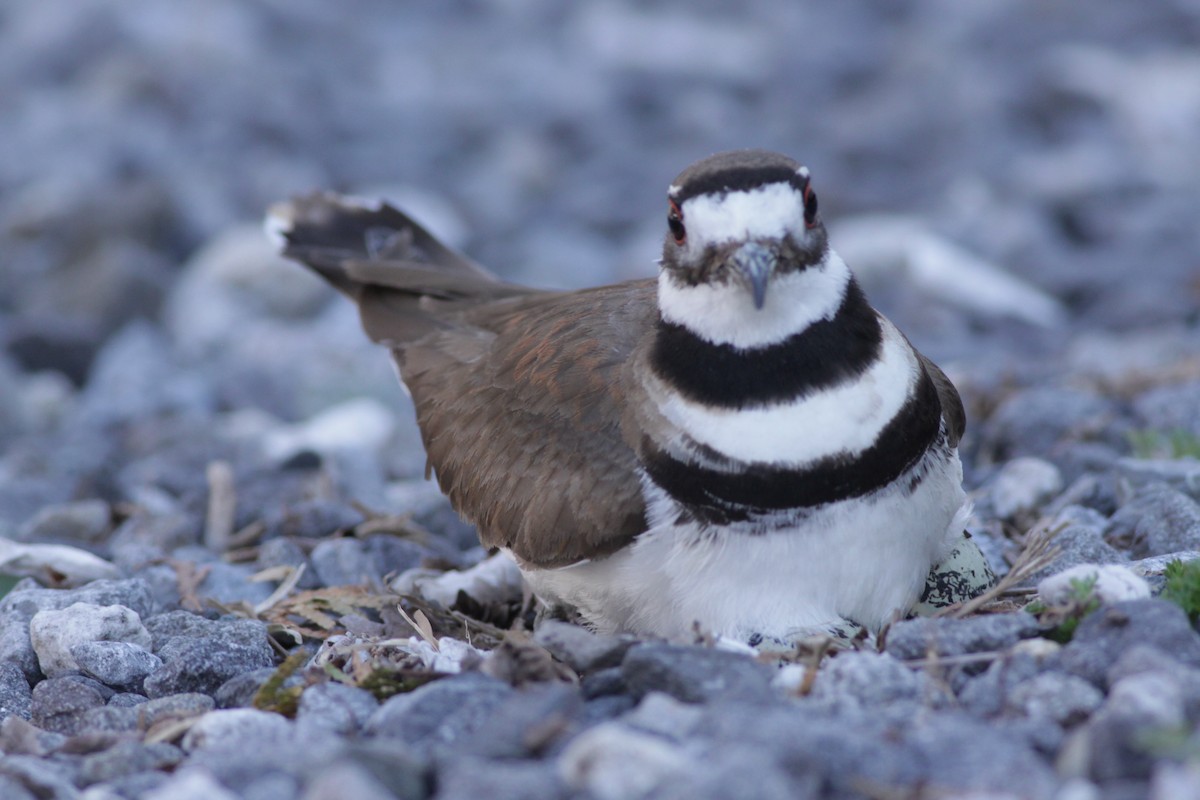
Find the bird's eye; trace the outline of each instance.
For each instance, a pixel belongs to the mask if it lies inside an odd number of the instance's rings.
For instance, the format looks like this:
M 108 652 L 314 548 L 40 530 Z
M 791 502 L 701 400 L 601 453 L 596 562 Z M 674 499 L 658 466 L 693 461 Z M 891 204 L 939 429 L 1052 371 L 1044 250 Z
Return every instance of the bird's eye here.
M 674 240 L 677 245 L 683 245 L 686 240 L 686 230 L 682 220 L 682 212 L 673 200 L 671 201 L 668 216 L 668 225 Z
M 815 227 L 817 220 L 818 203 L 816 193 L 806 184 L 804 192 L 804 217 L 807 228 Z

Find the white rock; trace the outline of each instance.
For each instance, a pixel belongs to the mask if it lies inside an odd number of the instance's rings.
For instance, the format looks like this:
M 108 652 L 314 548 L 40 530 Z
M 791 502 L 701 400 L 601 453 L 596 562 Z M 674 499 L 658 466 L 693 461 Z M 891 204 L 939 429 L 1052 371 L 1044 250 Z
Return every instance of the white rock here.
M 312 450 L 323 455 L 352 451 L 372 452 L 389 440 L 395 428 L 394 415 L 381 401 L 366 397 L 358 397 L 346 401 L 330 408 L 297 425 L 282 427 L 268 433 L 264 439 L 264 450 L 269 458 L 283 460 L 303 450 Z
M 187 352 L 200 352 L 224 342 L 244 329 L 242 320 L 265 317 L 290 318 L 309 314 L 328 298 L 332 292 L 319 277 L 279 256 L 257 225 L 247 225 L 227 230 L 190 258 L 168 300 L 164 319 L 175 341 Z
M 991 481 L 990 493 L 993 509 L 1000 518 L 1011 519 L 1019 514 L 1035 510 L 1044 502 L 1061 491 L 1064 484 L 1062 475 L 1056 466 L 1044 460 L 1032 457 L 1020 457 L 1007 462 Z
M 237 796 L 223 787 L 217 779 L 203 768 L 193 767 L 185 767 L 171 776 L 169 780 L 146 794 L 144 800 L 237 800 Z
M 1089 580 L 1094 576 L 1096 580 L 1093 593 L 1100 602 L 1106 604 L 1149 597 L 1151 593 L 1149 584 L 1127 567 L 1115 564 L 1098 565 L 1092 564 L 1082 564 L 1067 569 L 1044 579 L 1038 584 L 1038 595 L 1049 605 L 1063 604 L 1070 599 L 1074 591 L 1072 583 Z
M 85 642 L 106 641 L 118 641 L 137 645 L 148 650 L 152 647 L 152 638 L 136 611 L 121 605 L 100 606 L 88 603 L 76 603 L 61 610 L 42 610 L 33 616 L 29 626 L 32 646 L 38 658 L 41 670 L 48 678 L 79 671 L 79 666 L 70 653 L 72 647 Z
M 521 597 L 523 589 L 522 577 L 519 568 L 509 556 L 503 553 L 498 553 L 465 570 L 442 572 L 418 568 L 406 570 L 391 582 L 390 588 L 397 593 L 418 595 L 447 607 L 452 606 L 460 590 L 484 605 L 504 602 Z
M 861 278 L 871 275 L 895 275 L 922 292 L 957 307 L 994 317 L 1010 317 L 1043 327 L 1053 327 L 1065 322 L 1065 309 L 1054 297 L 930 231 L 918 218 L 901 215 L 862 215 L 836 225 L 830 237 L 839 253 Z
M 658 737 L 643 733 L 621 723 L 606 722 L 589 729 L 572 741 L 559 759 L 560 774 L 572 788 L 584 791 L 598 800 L 634 800 L 648 796 L 672 777 L 695 766 L 679 748 Z

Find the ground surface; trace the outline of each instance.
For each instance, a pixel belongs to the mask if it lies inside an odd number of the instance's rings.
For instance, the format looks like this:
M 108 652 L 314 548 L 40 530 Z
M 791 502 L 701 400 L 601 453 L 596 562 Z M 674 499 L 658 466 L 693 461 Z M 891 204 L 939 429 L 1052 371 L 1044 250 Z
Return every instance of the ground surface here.
M 720 650 L 593 638 L 578 628 L 550 626 L 486 655 L 513 614 L 503 595 L 460 599 L 453 615 L 420 598 L 401 606 L 434 647 L 397 611 L 385 578 L 411 568 L 469 567 L 484 555 L 427 482 L 412 417 L 384 356 L 364 342 L 349 305 L 271 254 L 256 225 L 267 203 L 313 187 L 388 195 L 510 280 L 569 288 L 652 273 L 669 180 L 693 159 L 724 148 L 763 145 L 808 163 L 834 245 L 861 276 L 871 297 L 961 386 L 971 419 L 963 455 L 978 511 L 971 531 L 1002 574 L 1037 530 L 1055 530 L 1058 559 L 1023 584 L 1079 563 L 1125 564 L 1159 590 L 1164 562 L 1200 551 L 1200 225 L 1200 54 L 1200 11 L 1193 2 L 1067 4 L 1036 1 L 802 4 L 757 0 L 730 12 L 713 3 L 445 2 L 409 9 L 382 2 L 30 3 L 0 2 L 0 96 L 5 110 L 0 165 L 0 524 L 2 572 L 31 575 L 0 602 L 0 794 L 6 798 L 579 797 L 891 797 L 968 791 L 1036 798 L 1195 797 L 1200 780 L 1194 729 L 1200 718 L 1200 636 L 1177 605 L 1111 590 L 1062 647 L 1057 617 L 1014 612 L 897 624 L 883 647 L 778 669 Z M 263 685 L 296 650 L 285 685 Z M 1055 608 L 1095 606 L 1069 593 Z M 430 683 L 430 672 L 466 670 Z

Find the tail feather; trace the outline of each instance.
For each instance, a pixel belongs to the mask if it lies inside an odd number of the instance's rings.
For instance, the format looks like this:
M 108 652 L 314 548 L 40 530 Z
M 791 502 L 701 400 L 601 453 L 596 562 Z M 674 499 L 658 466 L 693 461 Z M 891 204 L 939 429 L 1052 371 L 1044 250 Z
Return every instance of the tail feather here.
M 321 192 L 317 192 L 271 206 L 265 222 L 267 233 L 280 246 L 282 255 L 307 264 L 344 292 L 359 283 L 386 285 L 419 292 L 417 275 L 442 276 L 442 281 L 434 278 L 431 285 L 435 291 L 444 280 L 461 280 L 496 283 L 498 279 L 484 268 L 441 242 L 408 216 L 386 203 Z M 406 272 L 414 273 L 408 277 L 399 277 Z
M 443 244 L 412 219 L 387 203 L 317 192 L 270 207 L 264 227 L 284 256 L 305 264 L 358 304 L 366 332 L 376 341 L 397 346 L 449 323 L 442 315 L 431 316 L 421 304 L 422 297 L 446 301 L 471 301 L 505 296 L 520 290 L 505 284 L 481 266 Z

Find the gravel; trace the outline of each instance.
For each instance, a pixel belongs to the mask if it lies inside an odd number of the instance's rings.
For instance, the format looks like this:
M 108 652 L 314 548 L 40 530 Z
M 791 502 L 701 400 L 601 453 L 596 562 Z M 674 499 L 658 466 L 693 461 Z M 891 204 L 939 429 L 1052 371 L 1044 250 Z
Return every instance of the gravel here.
M 1167 562 L 1200 554 L 1200 328 L 1195 311 L 1199 155 L 1190 132 L 1200 114 L 1199 14 L 1193 4 L 906 3 L 806 4 L 751 0 L 732 12 L 711 3 L 497 4 L 357 4 L 353 15 L 321 2 L 247 4 L 224 0 L 166 11 L 150 0 L 98 0 L 85 6 L 8 2 L 0 13 L 0 95 L 7 99 L 0 163 L 0 534 L 8 559 L 0 570 L 0 797 L 18 799 L 426 798 L 1008 796 L 1062 800 L 1200 795 L 1190 732 L 1200 725 L 1200 635 L 1185 611 L 1161 598 Z M 1016 583 L 1043 587 L 1037 616 L 1019 591 L 977 614 L 896 621 L 883 637 L 831 655 L 805 649 L 783 668 L 713 645 L 609 636 L 522 612 L 520 596 L 429 482 L 413 413 L 386 355 L 363 337 L 352 304 L 275 253 L 257 225 L 267 204 L 316 187 L 387 196 L 506 279 L 565 289 L 654 274 L 666 182 L 695 157 L 743 145 L 791 152 L 811 167 L 832 238 L 874 301 L 961 388 L 970 421 L 961 448 L 978 541 L 998 575 L 1010 571 L 1032 526 L 1055 532 L 1056 558 Z M 1078 604 L 1084 576 L 1100 575 L 1091 604 Z M 475 574 L 438 581 L 440 571 L 483 564 Z

